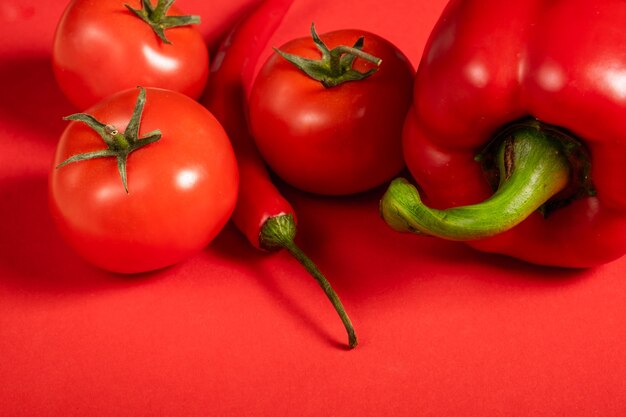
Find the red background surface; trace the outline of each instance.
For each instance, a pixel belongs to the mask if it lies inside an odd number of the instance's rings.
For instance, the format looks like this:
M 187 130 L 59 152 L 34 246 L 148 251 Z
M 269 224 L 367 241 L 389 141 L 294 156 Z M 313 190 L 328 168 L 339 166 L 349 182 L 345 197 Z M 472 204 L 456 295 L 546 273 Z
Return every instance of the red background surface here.
M 478 253 L 463 245 L 394 233 L 378 218 L 377 203 L 383 189 L 347 198 L 322 198 L 282 186 L 298 212 L 300 223 L 298 242 L 320 266 L 342 298 L 359 334 L 360 346 L 354 351 L 345 350 L 345 331 L 315 282 L 286 253 L 267 255 L 257 251 L 230 225 L 206 250 L 186 262 L 162 271 L 134 276 L 115 275 L 95 269 L 78 258 L 58 237 L 47 212 L 46 180 L 56 142 L 65 125 L 60 117 L 75 112 L 55 86 L 49 62 L 53 30 L 65 2 L 8 1 L 0 3 L 0 77 L 3 86 L 0 95 L 0 330 L 0 415 L 5 416 L 622 416 L 626 414 L 626 258 L 593 270 L 574 271 L 534 266 L 506 258 Z M 180 0 L 183 10 L 197 10 L 204 20 L 202 31 L 211 43 L 247 2 L 226 2 L 220 7 Z

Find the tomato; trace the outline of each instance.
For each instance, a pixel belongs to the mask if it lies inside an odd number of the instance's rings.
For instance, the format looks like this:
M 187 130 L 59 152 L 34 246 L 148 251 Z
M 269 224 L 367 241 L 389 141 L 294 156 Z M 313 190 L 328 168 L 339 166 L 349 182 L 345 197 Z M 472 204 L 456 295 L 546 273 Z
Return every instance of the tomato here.
M 259 71 L 251 90 L 249 100 L 249 115 L 251 131 L 261 154 L 273 171 L 286 182 L 305 191 L 330 195 L 339 195 L 360 192 L 381 184 L 399 172 L 403 166 L 401 134 L 404 119 L 411 101 L 414 70 L 408 59 L 391 43 L 372 33 L 356 30 L 339 30 L 319 36 L 329 49 L 340 45 L 353 46 L 360 37 L 364 38 L 363 51 L 382 59 L 382 64 L 374 74 L 358 81 L 351 81 L 327 88 L 278 54 L 273 54 Z M 280 51 L 310 59 L 320 59 L 320 51 L 312 38 L 305 37 L 293 40 L 280 47 Z M 362 73 L 375 68 L 375 64 L 357 57 L 352 68 Z
M 54 73 L 61 90 L 76 107 L 82 110 L 119 91 L 138 86 L 158 87 L 180 92 L 196 99 L 202 94 L 208 77 L 209 53 L 200 32 L 190 24 L 165 30 L 166 39 L 172 44 L 165 43 L 150 26 L 127 8 L 125 4 L 137 9 L 142 9 L 142 0 L 73 0 L 66 9 L 58 24 L 54 39 L 52 58 Z M 167 16 L 183 14 L 174 5 L 167 12 Z
M 130 273 L 154 270 L 177 262 L 201 250 L 215 237 L 227 222 L 235 206 L 238 186 L 238 174 L 235 156 L 228 137 L 219 123 L 208 110 L 187 96 L 166 90 L 146 88 L 144 107 L 139 126 L 139 137 L 154 137 L 159 130 L 161 138 L 128 154 L 126 168 L 127 192 L 115 157 L 104 157 L 77 161 L 58 167 L 62 162 L 76 155 L 106 150 L 107 146 L 100 135 L 85 123 L 74 120 L 67 126 L 59 141 L 49 182 L 49 199 L 52 216 L 62 235 L 73 248 L 88 261 L 110 271 Z M 87 110 L 94 118 L 119 132 L 126 131 L 141 90 L 131 89 L 117 94 Z

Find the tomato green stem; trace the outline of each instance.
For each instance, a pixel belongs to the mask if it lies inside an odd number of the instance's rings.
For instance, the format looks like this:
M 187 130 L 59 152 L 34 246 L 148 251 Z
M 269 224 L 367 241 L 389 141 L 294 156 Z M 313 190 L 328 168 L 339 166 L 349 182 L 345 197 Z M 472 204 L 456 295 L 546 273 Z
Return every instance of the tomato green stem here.
M 125 7 L 150 26 L 157 36 L 166 44 L 171 44 L 165 34 L 165 30 L 177 27 L 200 23 L 200 17 L 196 15 L 174 16 L 168 16 L 167 13 L 175 0 L 158 0 L 156 7 L 153 7 L 150 0 L 142 0 L 142 9 L 136 9 L 125 3 Z
M 113 157 L 117 159 L 117 167 L 125 190 L 128 194 L 127 175 L 127 161 L 129 154 L 149 144 L 160 140 L 161 136 L 161 132 L 157 130 L 152 131 L 139 138 L 139 129 L 144 106 L 146 99 L 146 92 L 143 87 L 139 87 L 140 91 L 137 98 L 136 104 L 129 122 L 125 130 L 124 134 L 120 133 L 115 126 L 102 123 L 92 116 L 85 113 L 79 113 L 70 115 L 64 118 L 64 120 L 76 121 L 84 123 L 97 133 L 98 133 L 108 148 L 96 151 L 73 155 L 58 165 L 57 169 L 69 164 L 91 159 Z
M 330 50 L 316 33 L 314 23 L 311 26 L 311 35 L 315 44 L 323 55 L 320 59 L 310 59 L 284 52 L 276 48 L 273 49 L 281 56 L 302 71 L 311 78 L 322 83 L 327 88 L 333 87 L 349 81 L 356 81 L 365 79 L 375 73 L 383 61 L 379 58 L 361 50 L 364 44 L 364 38 L 360 37 L 352 47 L 343 45 L 338 46 Z M 357 57 L 368 61 L 374 63 L 377 67 L 364 72 L 360 72 L 352 68 L 354 61 Z
M 416 188 L 404 179 L 397 179 L 392 182 L 381 202 L 381 213 L 386 222 L 394 229 L 462 241 L 491 237 L 513 228 L 567 187 L 575 174 L 571 166 L 568 150 L 561 139 L 542 129 L 530 127 L 516 130 L 501 142 L 496 158 L 500 178 L 497 191 L 488 199 L 478 204 L 439 210 L 428 207 L 423 203 Z
M 272 251 L 281 249 L 285 249 L 299 262 L 300 262 L 321 287 L 340 317 L 348 335 L 348 345 L 350 349 L 356 347 L 358 343 L 357 338 L 352 323 L 343 306 L 338 296 L 328 281 L 315 264 L 295 243 L 294 240 L 296 233 L 296 225 L 292 214 L 286 214 L 268 218 L 261 229 L 260 242 L 262 248 Z
M 112 146 L 120 150 L 127 149 L 131 146 L 129 142 L 124 135 L 119 132 L 115 126 L 111 125 L 104 125 L 104 131 L 109 135 L 112 140 Z
M 382 63 L 381 59 L 365 52 L 360 49 L 364 42 L 364 38 L 360 37 L 354 47 L 350 47 L 343 45 L 338 46 L 334 48 L 329 52 L 330 58 L 330 68 L 331 74 L 335 77 L 342 77 L 344 70 L 344 63 L 342 63 L 342 57 L 345 55 L 356 57 L 366 60 L 373 63 L 379 67 Z
M 153 14 L 160 17 L 164 16 L 167 11 L 171 6 L 174 2 L 174 0 L 159 0 L 157 1 L 157 5 L 153 10 Z

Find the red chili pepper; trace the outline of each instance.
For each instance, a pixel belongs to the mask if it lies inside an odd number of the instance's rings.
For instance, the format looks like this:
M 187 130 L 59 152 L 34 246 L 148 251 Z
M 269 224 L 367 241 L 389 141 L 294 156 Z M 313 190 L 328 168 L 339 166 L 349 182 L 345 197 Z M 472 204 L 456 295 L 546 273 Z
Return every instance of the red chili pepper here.
M 348 346 L 353 349 L 357 344 L 357 338 L 350 320 L 341 302 L 329 283 L 315 265 L 295 244 L 296 226 L 295 213 L 292 207 L 274 185 L 248 131 L 246 120 L 246 107 L 243 86 L 244 79 L 251 76 L 251 65 L 255 62 L 266 43 L 268 37 L 276 27 L 288 9 L 291 1 L 287 0 L 271 0 L 264 3 L 247 19 L 241 22 L 231 33 L 218 52 L 210 75 L 209 84 L 204 103 L 220 121 L 230 137 L 238 159 L 240 178 L 240 185 L 237 204 L 233 217 L 234 223 L 255 247 L 271 251 L 285 249 L 295 257 L 319 283 L 341 318 L 348 334 Z
M 522 0 L 510 2 L 491 0 L 456 0 L 449 4 L 433 32 L 416 75 L 414 104 L 405 126 L 404 148 L 407 165 L 424 195 L 426 206 L 413 186 L 403 180 L 394 180 L 381 204 L 383 216 L 394 229 L 466 241 L 480 250 L 505 254 L 539 264 L 573 267 L 593 266 L 616 259 L 626 252 L 626 57 L 623 49 L 626 39 L 626 3 L 615 0 L 590 1 L 578 0 L 556 1 Z

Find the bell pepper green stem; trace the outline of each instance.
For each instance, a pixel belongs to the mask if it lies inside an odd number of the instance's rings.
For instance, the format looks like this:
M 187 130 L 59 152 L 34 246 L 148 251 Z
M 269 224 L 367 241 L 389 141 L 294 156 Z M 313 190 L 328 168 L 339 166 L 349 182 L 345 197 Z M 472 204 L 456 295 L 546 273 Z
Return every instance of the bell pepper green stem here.
M 285 214 L 272 217 L 266 220 L 261 230 L 260 241 L 261 247 L 267 250 L 273 251 L 283 249 L 287 250 L 296 260 L 302 264 L 309 274 L 317 281 L 338 314 L 348 334 L 348 345 L 350 349 L 356 347 L 358 343 L 357 337 L 354 328 L 350 319 L 346 312 L 344 307 L 338 296 L 328 281 L 315 264 L 295 243 L 294 240 L 296 233 L 296 225 L 292 214 Z
M 397 179 L 392 182 L 381 201 L 381 213 L 386 222 L 395 230 L 435 236 L 451 240 L 465 241 L 495 236 L 516 226 L 541 207 L 554 196 L 566 188 L 572 176 L 572 171 L 566 150 L 562 141 L 539 129 L 533 128 L 525 128 L 515 131 L 500 144 L 496 158 L 500 179 L 497 191 L 488 199 L 478 204 L 438 210 L 426 206 L 422 201 L 416 188 L 404 179 Z

